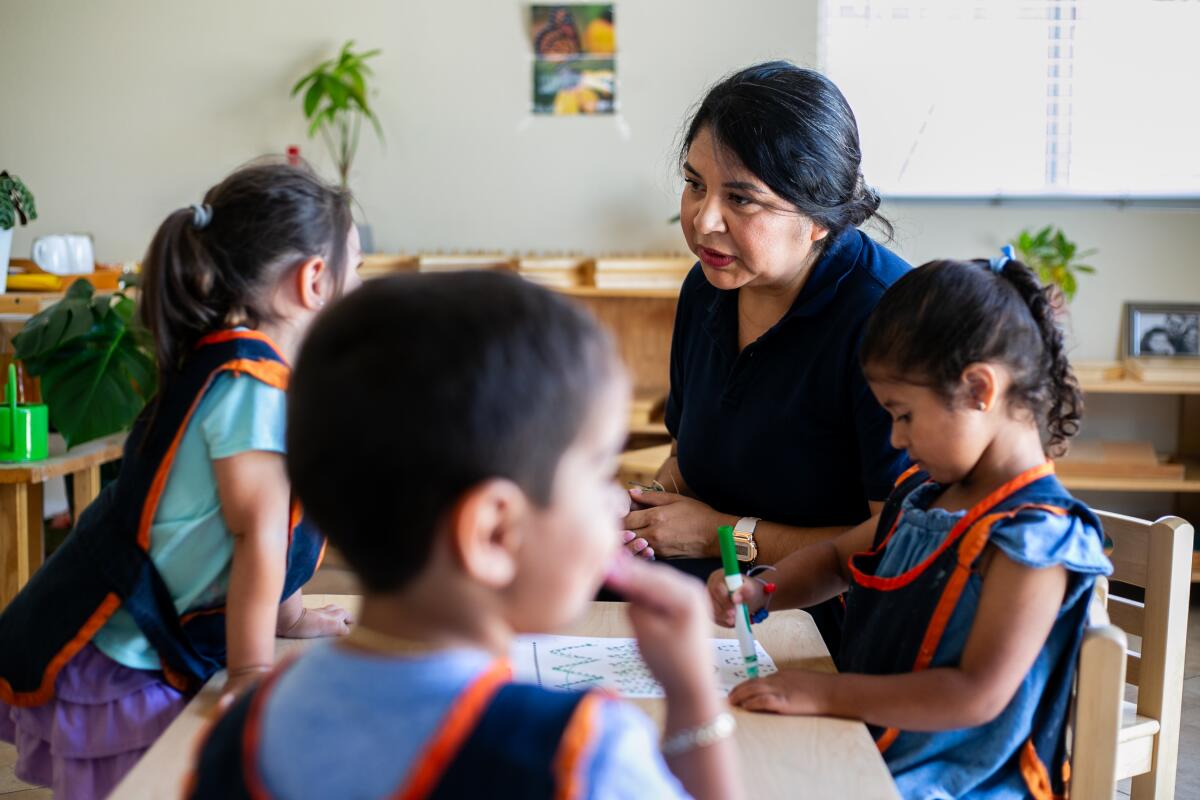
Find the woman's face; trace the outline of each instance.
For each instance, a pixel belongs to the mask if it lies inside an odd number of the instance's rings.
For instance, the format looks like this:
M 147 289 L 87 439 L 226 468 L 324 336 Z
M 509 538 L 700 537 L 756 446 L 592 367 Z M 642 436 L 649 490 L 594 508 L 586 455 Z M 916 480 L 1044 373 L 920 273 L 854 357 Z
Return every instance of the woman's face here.
M 744 286 L 767 287 L 785 287 L 800 280 L 814 259 L 814 244 L 827 236 L 828 231 L 795 210 L 793 206 L 770 190 L 764 182 L 744 167 L 734 154 L 716 144 L 708 128 L 702 128 L 691 141 L 683 168 L 685 184 L 681 200 L 681 226 L 689 248 L 699 258 L 706 277 L 718 289 L 734 289 Z

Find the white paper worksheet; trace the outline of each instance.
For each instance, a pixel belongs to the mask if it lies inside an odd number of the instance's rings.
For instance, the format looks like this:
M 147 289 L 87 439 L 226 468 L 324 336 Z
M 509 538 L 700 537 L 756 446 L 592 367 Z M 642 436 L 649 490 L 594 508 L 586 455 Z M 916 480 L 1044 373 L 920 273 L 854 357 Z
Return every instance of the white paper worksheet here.
M 620 638 L 539 635 L 518 637 L 509 653 L 515 680 L 557 689 L 579 689 L 602 688 L 633 698 L 662 698 L 664 694 L 661 686 L 653 677 L 641 658 L 635 638 Z M 720 692 L 724 695 L 747 678 L 737 640 L 731 639 L 710 639 L 713 666 Z M 756 641 L 759 675 L 764 677 L 777 671 L 774 661 Z

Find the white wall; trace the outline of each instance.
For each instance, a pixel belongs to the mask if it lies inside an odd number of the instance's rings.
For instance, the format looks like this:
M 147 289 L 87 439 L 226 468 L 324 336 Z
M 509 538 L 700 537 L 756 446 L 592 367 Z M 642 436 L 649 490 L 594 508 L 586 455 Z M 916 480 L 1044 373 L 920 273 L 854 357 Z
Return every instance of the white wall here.
M 376 63 L 379 114 L 387 134 L 386 149 L 365 134 L 352 181 L 380 250 L 455 249 L 641 251 L 681 249 L 681 236 L 665 221 L 677 208 L 672 149 L 681 123 L 706 86 L 730 69 L 773 56 L 814 64 L 817 26 L 815 0 L 626 0 L 617 5 L 620 116 L 612 118 L 537 119 L 529 114 L 530 68 L 525 5 L 509 0 L 349 0 L 336 4 L 311 0 L 208 0 L 202 3 L 143 0 L 0 0 L 0 166 L 25 178 L 37 196 L 42 217 L 14 239 L 14 255 L 26 255 L 32 237 L 47 232 L 91 231 L 102 261 L 138 259 L 165 213 L 198 200 L 205 188 L 244 160 L 297 143 L 325 169 L 329 165 L 317 142 L 307 142 L 298 102 L 287 95 L 296 78 L 348 38 L 385 51 Z M 1084 282 L 1073 315 L 1080 358 L 1113 358 L 1123 299 L 1200 301 L 1195 255 L 1200 249 L 1200 211 L 1095 206 L 1001 206 L 902 203 L 886 209 L 898 226 L 897 249 L 916 263 L 938 256 L 985 255 L 1022 227 L 1056 222 L 1085 245 L 1099 247 L 1098 274 Z M 886 80 L 886 65 L 864 64 Z

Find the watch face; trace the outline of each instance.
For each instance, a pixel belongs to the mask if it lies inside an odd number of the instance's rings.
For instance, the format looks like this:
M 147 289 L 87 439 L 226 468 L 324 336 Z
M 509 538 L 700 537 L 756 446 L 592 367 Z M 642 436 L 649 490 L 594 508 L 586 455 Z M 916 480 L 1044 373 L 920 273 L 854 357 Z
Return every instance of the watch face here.
M 750 548 L 749 543 L 735 542 L 735 551 L 739 560 L 750 560 Z

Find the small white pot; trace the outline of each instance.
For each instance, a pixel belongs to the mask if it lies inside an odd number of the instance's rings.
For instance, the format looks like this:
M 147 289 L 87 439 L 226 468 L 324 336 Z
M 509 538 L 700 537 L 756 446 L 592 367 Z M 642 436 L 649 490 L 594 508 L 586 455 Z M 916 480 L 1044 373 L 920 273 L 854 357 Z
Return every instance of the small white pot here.
M 5 293 L 6 289 L 9 262 L 14 229 L 0 229 L 0 294 Z

